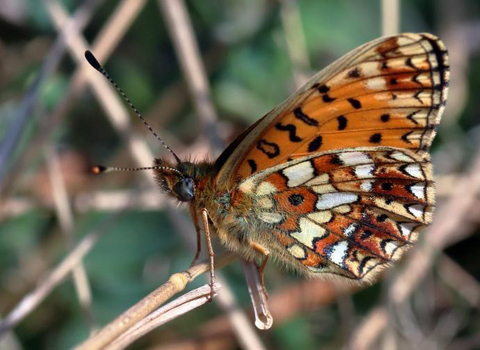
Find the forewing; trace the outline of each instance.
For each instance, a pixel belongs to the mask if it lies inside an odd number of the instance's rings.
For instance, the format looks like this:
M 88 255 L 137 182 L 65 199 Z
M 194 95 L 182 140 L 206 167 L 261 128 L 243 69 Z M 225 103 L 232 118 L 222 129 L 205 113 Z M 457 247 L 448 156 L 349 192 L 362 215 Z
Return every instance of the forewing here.
M 431 34 L 403 34 L 396 36 L 377 39 L 354 50 L 320 72 L 283 103 L 274 109 L 242 135 L 219 159 L 217 165 L 220 169 L 217 182 L 236 182 L 263 170 L 296 158 L 323 151 L 345 148 L 377 146 L 400 147 L 420 154 L 427 151 L 432 141 L 446 101 L 449 73 L 447 52 L 442 42 Z
M 431 165 L 427 155 L 419 155 L 409 150 L 385 147 L 336 150 L 300 158 L 266 170 L 250 177 L 242 182 L 233 193 L 233 197 L 246 195 L 252 198 L 256 216 L 269 228 L 260 234 L 273 235 L 286 252 L 300 262 L 303 272 L 315 275 L 324 273 L 340 275 L 357 280 L 366 280 L 383 267 L 396 260 L 417 238 L 420 229 L 431 222 L 431 215 L 434 203 L 434 196 Z

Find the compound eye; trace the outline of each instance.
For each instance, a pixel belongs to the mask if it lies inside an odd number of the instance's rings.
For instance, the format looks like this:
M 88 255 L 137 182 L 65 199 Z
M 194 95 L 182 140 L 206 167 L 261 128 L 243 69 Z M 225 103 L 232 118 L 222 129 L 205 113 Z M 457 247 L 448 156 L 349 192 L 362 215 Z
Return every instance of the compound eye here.
M 179 200 L 185 202 L 192 200 L 194 196 L 195 192 L 195 188 L 193 179 L 189 178 L 182 178 L 175 184 L 174 189 L 175 193 L 176 193 Z

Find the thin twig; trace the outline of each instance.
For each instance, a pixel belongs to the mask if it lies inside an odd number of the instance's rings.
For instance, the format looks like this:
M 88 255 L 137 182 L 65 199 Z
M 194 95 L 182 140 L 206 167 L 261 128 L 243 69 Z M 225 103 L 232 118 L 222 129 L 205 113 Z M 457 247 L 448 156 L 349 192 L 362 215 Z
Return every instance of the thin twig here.
M 207 303 L 211 300 L 211 285 L 205 285 L 187 293 L 153 312 L 144 318 L 129 330 L 124 333 L 107 347 L 107 349 L 122 349 L 133 343 L 133 342 L 154 329 L 176 318 Z M 214 293 L 213 296 L 217 297 L 222 285 L 216 282 L 213 286 Z
M 144 318 L 159 307 L 174 295 L 184 290 L 187 285 L 202 273 L 209 271 L 209 262 L 208 259 L 182 272 L 176 273 L 171 276 L 168 281 L 130 308 L 93 336 L 88 339 L 83 343 L 79 345 L 78 349 L 100 349 L 110 344 Z M 232 253 L 227 253 L 217 257 L 216 262 L 216 267 L 220 268 L 230 263 L 238 257 Z
M 307 48 L 306 47 L 305 36 L 303 31 L 301 17 L 297 0 L 279 0 L 280 4 L 280 10 L 282 25 L 285 35 L 286 46 L 291 63 L 296 88 L 300 88 L 307 81 L 309 77 L 306 73 L 310 70 L 310 65 Z
M 358 290 L 358 286 L 350 285 L 337 281 L 313 279 L 307 280 L 303 279 L 296 283 L 291 284 L 280 290 L 274 291 L 269 297 L 268 301 L 272 316 L 277 326 L 281 325 L 296 317 L 302 316 L 315 310 L 319 310 L 323 306 L 333 303 L 337 298 L 339 292 L 344 293 L 351 293 Z M 234 336 L 233 330 L 225 315 L 222 315 L 207 322 L 203 325 L 193 334 L 187 339 L 178 339 L 162 345 L 155 349 L 159 350 L 178 349 L 193 350 L 198 348 L 198 339 L 202 339 L 202 346 L 206 349 L 226 349 L 238 346 Z
M 68 248 L 73 250 L 75 237 L 73 236 L 74 220 L 72 210 L 68 197 L 67 191 L 57 154 L 53 146 L 47 146 L 46 157 L 47 165 L 54 201 L 56 213 L 58 218 L 60 227 L 66 238 Z M 75 289 L 82 309 L 84 313 L 91 332 L 96 328 L 92 310 L 92 301 L 90 285 L 86 271 L 83 263 L 81 260 L 78 265 L 72 270 Z
M 476 279 L 456 262 L 445 254 L 442 255 L 438 270 L 441 277 L 445 284 L 447 285 L 460 295 L 473 307 L 480 308 L 480 284 Z
M 0 336 L 6 331 L 12 328 L 20 322 L 44 300 L 56 286 L 66 278 L 96 243 L 101 235 L 106 231 L 107 226 L 111 224 L 116 215 L 114 215 L 105 221 L 94 231 L 90 233 L 80 241 L 78 245 L 68 254 L 64 260 L 55 267 L 46 277 L 41 279 L 42 283 L 22 299 L 12 311 L 11 310 L 4 320 L 0 322 Z
M 179 60 L 197 111 L 202 126 L 203 134 L 208 136 L 213 149 L 214 153 L 220 153 L 223 143 L 219 136 L 215 123 L 218 119 L 215 109 L 211 101 L 210 90 L 204 67 L 200 58 L 200 54 L 189 17 L 183 0 L 158 0 L 168 27 Z
M 382 36 L 386 36 L 393 35 L 399 33 L 400 27 L 400 0 L 382 0 L 381 2 L 382 18 L 381 16 L 382 26 Z
M 59 32 L 58 37 L 44 60 L 42 67 L 40 71 L 24 96 L 19 108 L 18 113 L 0 145 L 0 164 L 3 164 L 0 168 L 0 192 L 5 188 L 3 180 L 10 165 L 11 156 L 21 139 L 22 134 L 26 130 L 25 126 L 28 120 L 34 115 L 32 111 L 38 98 L 40 90 L 44 83 L 55 70 L 64 54 L 65 50 L 65 43 L 68 39 L 69 33 L 80 30 L 81 28 L 85 27 L 92 15 L 94 9 L 99 4 L 99 0 L 85 2 L 84 6 L 79 9 L 69 20 Z
M 359 350 L 364 350 L 371 349 L 374 341 L 379 337 L 383 330 L 387 327 L 388 323 L 388 314 L 387 310 L 383 307 L 379 306 L 369 312 L 368 316 L 360 325 L 356 330 L 354 335 L 352 338 L 352 345 L 348 348 Z

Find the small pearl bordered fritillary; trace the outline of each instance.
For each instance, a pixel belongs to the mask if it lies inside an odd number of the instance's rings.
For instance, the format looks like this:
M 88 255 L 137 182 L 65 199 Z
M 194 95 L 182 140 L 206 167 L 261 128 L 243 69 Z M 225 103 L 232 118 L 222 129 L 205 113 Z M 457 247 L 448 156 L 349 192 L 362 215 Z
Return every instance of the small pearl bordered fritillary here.
M 294 94 L 242 133 L 220 156 L 214 163 L 204 162 L 194 164 L 181 160 L 168 148 L 175 160 L 155 159 L 153 169 L 160 186 L 168 195 L 182 202 L 188 202 L 197 233 L 216 235 L 225 246 L 247 259 L 262 259 L 261 274 L 269 256 L 301 274 L 312 276 L 338 275 L 357 281 L 371 280 L 376 273 L 400 257 L 417 239 L 419 232 L 431 222 L 435 196 L 432 169 L 428 152 L 446 102 L 449 79 L 448 55 L 444 44 L 433 35 L 407 33 L 375 40 L 357 48 L 321 71 Z M 87 60 L 104 75 L 108 76 L 91 54 L 87 53 Z M 213 279 L 213 254 L 209 243 L 212 268 L 211 275 Z M 112 169 L 96 167 L 97 172 Z

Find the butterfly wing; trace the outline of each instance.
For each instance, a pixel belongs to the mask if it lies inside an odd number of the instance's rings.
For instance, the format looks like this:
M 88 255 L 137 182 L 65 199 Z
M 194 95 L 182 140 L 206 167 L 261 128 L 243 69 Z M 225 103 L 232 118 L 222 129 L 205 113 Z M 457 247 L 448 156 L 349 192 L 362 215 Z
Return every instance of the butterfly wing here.
M 420 154 L 427 151 L 435 134 L 435 128 L 439 122 L 445 104 L 449 77 L 448 56 L 444 44 L 432 34 L 402 34 L 396 36 L 377 39 L 358 48 L 341 58 L 316 75 L 294 94 L 242 134 L 219 158 L 216 165 L 220 169 L 217 178 L 217 183 L 235 183 L 263 170 L 296 158 L 323 151 L 353 147 L 388 146 L 408 149 Z
M 339 275 L 358 280 L 368 279 L 383 267 L 400 257 L 403 251 L 415 241 L 420 229 L 431 222 L 431 216 L 434 200 L 431 165 L 427 156 L 417 154 L 412 151 L 386 147 L 344 149 L 324 152 L 300 158 L 262 171 L 242 181 L 232 195 L 233 202 L 247 196 L 253 201 L 252 206 L 262 242 L 273 242 L 268 248 L 277 252 L 274 256 L 305 274 L 316 275 L 325 273 Z

